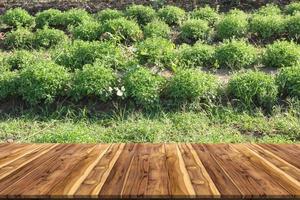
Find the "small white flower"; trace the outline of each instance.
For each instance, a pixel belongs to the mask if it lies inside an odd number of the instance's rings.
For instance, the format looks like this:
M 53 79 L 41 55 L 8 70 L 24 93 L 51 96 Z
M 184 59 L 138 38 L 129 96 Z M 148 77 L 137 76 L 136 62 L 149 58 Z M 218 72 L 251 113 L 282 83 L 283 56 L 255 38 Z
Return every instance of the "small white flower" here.
M 125 91 L 125 87 L 123 85 L 121 88 L 121 91 L 125 92 L 123 91 Z
M 122 91 L 118 89 L 117 92 L 117 96 L 123 96 L 123 91 Z
M 109 87 L 108 90 L 110 92 L 114 91 L 113 90 L 113 88 Z

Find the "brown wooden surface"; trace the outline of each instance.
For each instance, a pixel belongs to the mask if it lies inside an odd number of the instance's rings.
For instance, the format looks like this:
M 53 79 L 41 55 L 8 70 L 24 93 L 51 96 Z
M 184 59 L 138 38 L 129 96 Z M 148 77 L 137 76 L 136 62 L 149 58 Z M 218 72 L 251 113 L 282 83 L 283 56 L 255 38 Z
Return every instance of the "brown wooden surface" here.
M 296 144 L 286 145 L 260 144 L 0 144 L 0 198 L 35 198 L 56 199 L 71 198 L 75 199 L 84 198 L 181 198 L 187 199 L 220 198 L 269 198 L 300 198 L 300 145 Z

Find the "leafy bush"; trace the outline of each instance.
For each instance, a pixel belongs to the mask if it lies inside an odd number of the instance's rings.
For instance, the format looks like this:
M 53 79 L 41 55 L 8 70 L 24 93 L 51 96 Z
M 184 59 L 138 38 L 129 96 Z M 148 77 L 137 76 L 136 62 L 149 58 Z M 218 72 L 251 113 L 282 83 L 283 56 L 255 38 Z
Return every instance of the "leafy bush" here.
M 116 67 L 121 67 L 124 62 L 124 57 L 121 49 L 113 43 L 109 42 L 97 42 L 99 41 L 88 42 L 79 40 L 75 40 L 74 42 L 66 44 L 64 46 L 57 48 L 54 52 L 52 56 L 56 63 L 67 67 L 72 69 L 81 68 L 86 64 L 92 64 L 96 59 L 100 59 L 104 62 L 109 66 Z
M 198 8 L 194 9 L 191 13 L 191 18 L 195 19 L 199 19 L 208 21 L 209 24 L 212 25 L 216 24 L 219 20 L 220 18 L 220 14 L 219 16 L 218 10 L 216 10 L 212 8 L 211 7 L 206 5 L 205 7 Z
M 208 74 L 199 70 L 191 69 L 186 69 L 184 70 L 179 70 L 170 80 L 167 86 L 166 91 L 167 96 L 175 101 L 193 101 L 197 99 L 204 100 L 209 100 L 214 97 L 217 93 L 218 85 L 216 77 L 210 74 Z
M 102 33 L 108 33 L 112 34 L 115 38 L 121 41 L 129 42 L 136 41 L 142 38 L 142 34 L 143 34 L 138 24 L 134 21 L 125 19 L 126 18 L 118 18 L 120 19 L 115 19 L 107 21 L 103 26 L 102 29 Z
M 69 79 L 69 75 L 66 69 L 52 62 L 46 61 L 41 61 L 33 65 L 25 67 L 20 73 L 20 79 L 19 81 L 20 85 L 19 89 L 19 93 L 23 98 L 26 101 L 31 104 L 36 104 L 42 102 L 49 103 L 53 102 L 58 95 L 61 94 L 67 83 Z
M 60 15 L 57 16 L 55 20 L 56 20 L 58 24 L 64 28 L 66 28 L 70 25 L 76 26 L 86 21 L 92 20 L 90 14 L 86 11 L 82 9 L 74 8 L 69 10 L 68 10 L 64 12 Z
M 138 5 L 133 5 L 129 7 L 128 7 L 125 12 L 126 16 L 130 18 L 135 19 L 140 25 L 144 25 L 152 21 L 156 17 L 156 13 L 154 9 L 148 6 Z
M 53 29 L 46 27 L 42 28 L 44 29 L 38 29 L 35 34 L 34 37 L 34 44 L 36 47 L 49 48 L 65 42 L 68 38 L 63 31 L 57 29 Z
M 116 19 L 124 17 L 124 15 L 121 11 L 113 9 L 108 8 L 103 10 L 102 10 L 95 14 L 95 17 L 98 21 L 102 23 L 107 21 L 110 20 Z
M 214 46 L 201 43 L 196 43 L 194 46 L 182 45 L 178 51 L 179 62 L 183 65 L 185 66 L 192 67 L 209 67 L 214 66 L 216 61 L 215 60 L 214 56 L 215 52 L 215 48 Z
M 36 27 L 39 28 L 43 28 L 44 26 L 55 27 L 60 23 L 57 21 L 60 17 L 61 14 L 62 16 L 62 12 L 60 10 L 54 9 L 49 9 L 47 10 L 46 10 L 39 12 L 35 15 L 35 19 Z
M 169 6 L 171 5 L 167 6 L 166 6 L 160 9 L 159 8 L 158 15 L 159 17 L 168 24 L 171 25 L 177 25 L 181 24 L 181 23 L 185 17 L 186 14 L 184 10 L 180 8 L 175 6 Z
M 269 15 L 265 16 L 261 15 L 253 15 L 253 16 L 250 22 L 250 27 L 249 29 L 251 33 L 260 38 L 264 40 L 269 40 L 271 39 L 280 37 L 283 32 L 284 32 L 285 28 L 285 21 L 283 16 L 281 15 Z
M 170 37 L 171 31 L 170 27 L 164 22 L 159 20 L 155 20 L 149 23 L 145 26 L 144 27 L 144 35 L 146 38 L 151 37 L 160 37 L 169 39 L 168 38 Z
M 157 65 L 159 66 L 171 64 L 175 46 L 171 41 L 161 38 L 147 38 L 147 39 L 141 42 L 137 45 L 137 56 L 141 64 Z
M 265 66 L 272 67 L 283 67 L 292 66 L 300 62 L 300 47 L 296 44 L 292 42 L 284 41 L 277 41 L 272 44 L 268 45 L 267 44 L 266 50 L 264 54 L 262 59 Z
M 279 92 L 281 96 L 285 97 L 287 96 L 300 98 L 300 65 L 297 66 L 282 68 L 276 79 L 277 84 L 279 88 Z
M 16 27 L 22 26 L 25 27 L 29 27 L 34 25 L 34 17 L 33 17 L 25 10 L 21 8 L 15 8 L 7 11 L 6 12 L 2 17 L 2 19 L 3 23 L 9 26 Z
M 79 100 L 85 97 L 96 97 L 103 101 L 107 101 L 111 97 L 112 93 L 112 89 L 115 85 L 116 80 L 116 76 L 111 68 L 107 67 L 105 63 L 101 62 L 101 60 L 98 60 L 94 63 L 85 65 L 82 70 L 76 70 L 72 83 L 71 95 L 74 99 Z
M 295 13 L 300 12 L 300 2 L 294 2 L 292 3 L 291 3 L 285 7 L 285 13 L 290 15 L 297 14 Z
M 100 39 L 101 33 L 101 27 L 99 23 L 98 22 L 90 21 L 86 21 L 79 25 L 78 26 L 69 28 L 69 30 L 72 34 L 75 39 L 79 39 L 89 41 Z
M 232 99 L 238 100 L 238 103 L 247 108 L 255 106 L 261 106 L 265 108 L 270 109 L 276 100 L 277 94 L 278 92 L 275 80 L 271 75 L 266 74 L 262 72 L 249 71 L 235 74 L 229 81 L 228 86 L 228 93 Z
M 233 10 L 226 15 L 225 15 L 223 19 L 221 19 L 219 23 L 216 27 L 216 37 L 220 39 L 224 39 L 233 38 L 231 37 L 239 38 L 245 36 L 247 32 L 249 27 L 248 18 L 247 14 L 246 14 L 242 11 L 237 10 Z
M 9 49 L 18 48 L 24 48 L 22 49 L 28 48 L 32 45 L 33 37 L 34 39 L 34 34 L 28 29 L 19 27 L 18 29 L 12 31 L 7 33 L 5 39 L 4 38 L 4 43 L 5 47 Z
M 258 57 L 257 50 L 255 47 L 250 44 L 249 44 L 244 40 L 227 40 L 216 49 L 216 53 L 215 55 L 219 66 L 222 67 L 227 67 L 233 69 L 239 69 L 251 66 L 252 65 L 256 62 Z
M 8 97 L 9 97 L 13 96 L 17 94 L 17 84 L 18 74 L 17 72 L 5 71 L 0 73 L 0 100 L 2 100 Z
M 19 70 L 33 63 L 34 63 L 37 58 L 32 52 L 24 50 L 18 50 L 16 51 L 15 51 L 10 55 L 7 57 L 6 61 L 9 66 L 10 71 Z
M 281 10 L 277 5 L 273 4 L 267 4 L 266 6 L 262 6 L 260 9 L 259 8 L 255 14 L 257 14 L 266 16 L 271 15 L 269 16 L 274 15 L 279 15 L 281 14 Z
M 127 73 L 124 78 L 124 85 L 126 94 L 133 98 L 136 103 L 145 107 L 150 107 L 155 104 L 159 102 L 160 94 L 162 90 L 162 86 L 164 82 L 163 78 L 157 75 L 155 75 L 149 70 L 145 68 L 141 67 L 137 67 Z
M 295 16 L 288 17 L 288 19 L 286 21 L 286 26 L 287 34 L 288 34 L 290 38 L 297 40 L 299 40 L 300 38 L 300 12 L 294 15 Z
M 200 39 L 203 40 L 208 39 L 211 32 L 209 25 L 208 27 L 208 22 L 198 19 L 193 19 L 185 21 L 181 27 L 181 31 L 180 35 L 183 40 L 188 41 L 195 41 Z

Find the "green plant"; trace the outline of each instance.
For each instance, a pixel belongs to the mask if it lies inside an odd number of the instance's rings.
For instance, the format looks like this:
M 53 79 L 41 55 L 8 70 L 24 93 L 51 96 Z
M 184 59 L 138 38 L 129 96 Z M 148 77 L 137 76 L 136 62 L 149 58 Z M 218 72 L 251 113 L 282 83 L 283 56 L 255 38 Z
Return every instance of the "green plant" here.
M 130 18 L 134 19 L 141 25 L 145 25 L 150 22 L 154 20 L 156 16 L 156 13 L 154 9 L 148 6 L 138 5 L 133 5 L 129 7 L 128 7 L 125 12 L 126 16 Z
M 5 72 L 1 72 L 0 77 L 0 100 L 2 100 L 8 97 L 10 97 L 16 95 L 17 88 L 17 84 L 18 74 L 19 76 L 18 72 L 4 71 Z
M 56 64 L 52 62 L 46 61 L 41 61 L 33 65 L 28 66 L 21 70 L 20 74 L 19 83 L 20 87 L 19 88 L 19 93 L 25 101 L 31 104 L 36 104 L 42 102 L 48 103 L 52 103 L 59 94 L 61 94 L 66 85 L 69 80 L 69 74 L 65 68 Z
M 216 96 L 218 88 L 218 85 L 216 77 L 210 74 L 201 71 L 196 69 L 184 69 L 186 70 L 180 69 L 182 70 L 177 71 L 175 75 L 171 78 L 167 85 L 166 92 L 167 97 L 171 99 L 176 102 L 177 101 L 181 102 L 188 101 L 193 101 L 198 99 L 207 101 L 210 100 Z
M 238 38 L 245 36 L 248 31 L 249 26 L 247 14 L 242 11 L 236 10 L 232 10 L 232 11 L 225 15 L 216 26 L 216 37 L 220 39 L 228 39 L 233 37 Z
M 125 76 L 123 80 L 126 94 L 130 97 L 133 98 L 136 104 L 141 105 L 145 107 L 150 107 L 154 105 L 159 102 L 161 92 L 163 87 L 164 79 L 161 77 L 152 73 L 151 71 L 145 68 L 141 67 L 136 67 L 128 72 Z
M 174 6 L 172 6 L 168 5 L 158 10 L 158 16 L 164 21 L 168 24 L 171 25 L 180 25 L 183 20 L 184 19 L 186 14 L 184 10 L 178 7 Z
M 55 27 L 60 23 L 57 21 L 60 17 L 61 14 L 62 16 L 62 12 L 60 10 L 54 9 L 49 9 L 47 10 L 46 10 L 39 12 L 35 15 L 35 19 L 36 27 L 39 28 L 43 28 L 44 26 Z
M 204 7 L 194 9 L 191 13 L 191 18 L 195 19 L 199 19 L 208 21 L 209 25 L 213 25 L 217 23 L 219 21 L 220 17 L 218 10 L 214 9 L 207 5 Z
M 102 31 L 102 33 L 107 33 L 112 34 L 112 36 L 116 39 L 121 40 L 119 41 L 132 42 L 137 41 L 142 38 L 143 34 L 138 24 L 134 21 L 125 19 L 126 18 L 120 18 L 116 19 L 110 20 L 103 24 Z
M 124 13 L 123 15 L 122 11 L 117 10 L 108 8 L 103 10 L 102 10 L 98 12 L 95 14 L 95 18 L 100 22 L 103 23 L 109 20 L 117 19 L 120 18 L 124 17 Z
M 291 39 L 299 40 L 300 38 L 300 12 L 298 13 L 293 16 L 287 18 L 286 23 L 286 27 L 287 33 Z
M 71 43 L 64 44 L 62 47 L 58 47 L 53 53 L 52 56 L 56 63 L 67 67 L 71 69 L 82 68 L 86 64 L 92 64 L 96 59 L 100 59 L 104 62 L 109 66 L 116 68 L 121 67 L 124 63 L 124 56 L 121 48 L 115 44 L 110 42 L 103 42 L 95 41 L 91 42 L 78 40 L 76 40 Z
M 256 48 L 244 40 L 226 40 L 226 41 L 222 43 L 219 47 L 217 47 L 215 55 L 219 66 L 222 67 L 227 67 L 231 69 L 239 69 L 248 67 L 252 65 L 257 61 L 258 57 L 258 53 Z
M 105 63 L 100 60 L 96 60 L 95 63 L 83 66 L 82 70 L 76 70 L 72 82 L 71 95 L 74 99 L 79 100 L 85 97 L 96 97 L 102 101 L 107 101 L 112 95 L 112 89 L 115 85 L 117 79 L 116 76 L 111 68 L 107 67 Z
M 255 14 L 267 16 L 270 15 L 270 16 L 273 15 L 279 15 L 281 14 L 281 10 L 278 5 L 272 4 L 268 4 L 265 6 L 263 6 L 256 11 L 258 12 L 255 12 Z
M 285 67 L 292 66 L 300 62 L 300 49 L 299 45 L 295 44 L 294 42 L 282 41 L 277 41 L 272 44 L 268 45 L 267 46 L 262 58 L 263 64 L 268 67 Z
M 288 96 L 291 97 L 296 97 L 300 99 L 300 65 L 298 65 L 296 66 L 289 67 L 283 68 L 281 69 L 279 74 L 277 75 L 276 80 L 279 90 L 280 95 L 284 97 Z
M 72 34 L 72 35 L 75 39 L 79 39 L 89 41 L 100 39 L 101 33 L 101 26 L 98 22 L 92 21 L 87 21 L 75 27 L 71 26 L 69 29 L 69 30 Z
M 67 35 L 62 31 L 57 29 L 53 29 L 46 27 L 42 28 L 44 29 L 39 29 L 35 32 L 34 39 L 34 45 L 39 48 L 48 48 L 53 47 L 64 42 L 68 39 Z
M 274 38 L 279 38 L 284 31 L 285 29 L 285 20 L 283 16 L 281 15 L 267 15 L 265 16 L 256 14 L 255 16 L 254 14 L 250 22 L 250 27 L 249 29 L 252 34 L 258 37 L 263 40 L 270 40 Z
M 5 60 L 9 67 L 9 70 L 13 71 L 15 70 L 19 70 L 35 62 L 37 58 L 37 56 L 31 52 L 30 51 L 22 50 L 18 50 L 13 52 L 9 55 L 6 60 Z
M 178 50 L 177 54 L 179 58 L 179 62 L 184 66 L 193 67 L 210 67 L 214 66 L 216 62 L 214 56 L 215 52 L 215 48 L 214 46 L 205 44 L 199 42 L 194 45 L 195 46 L 183 45 Z
M 297 14 L 295 13 L 300 12 L 300 2 L 292 2 L 294 3 L 290 3 L 290 4 L 285 6 L 285 13 L 290 15 Z
M 183 23 L 181 27 L 181 31 L 180 36 L 184 41 L 190 41 L 205 40 L 209 38 L 211 31 L 210 27 L 208 26 L 208 22 L 198 19 L 191 19 L 184 22 Z
M 153 37 L 160 37 L 168 39 L 170 37 L 171 31 L 170 27 L 164 22 L 159 20 L 155 20 L 149 23 L 145 26 L 144 27 L 144 35 L 146 38 Z
M 141 42 L 137 45 L 137 51 L 136 53 L 139 60 L 141 64 L 157 65 L 159 66 L 170 65 L 171 62 L 172 64 L 174 53 L 175 45 L 170 41 L 166 39 L 160 38 L 147 38 L 147 39 Z
M 4 44 L 7 49 L 11 49 L 16 48 L 16 49 L 21 48 L 22 49 L 28 48 L 32 46 L 32 42 L 34 37 L 34 35 L 30 30 L 25 28 L 19 27 L 19 28 L 10 32 L 6 33 L 6 36 L 4 40 Z
M 69 25 L 77 26 L 78 25 L 86 21 L 92 20 L 92 18 L 88 12 L 83 9 L 74 8 L 64 12 L 60 15 L 58 15 L 55 17 L 55 21 L 61 26 L 66 29 Z
M 2 17 L 2 19 L 3 23 L 9 26 L 16 27 L 14 28 L 21 26 L 25 27 L 29 27 L 34 25 L 34 17 L 33 17 L 25 10 L 21 8 L 13 8 L 15 9 L 10 9 L 7 11 L 5 13 Z
M 229 80 L 228 87 L 228 93 L 231 99 L 236 100 L 244 107 L 249 108 L 257 106 L 260 107 L 260 106 L 264 108 L 271 109 L 273 105 L 277 98 L 277 94 L 278 92 L 274 77 L 271 76 L 262 72 L 248 71 L 247 72 L 237 73 Z

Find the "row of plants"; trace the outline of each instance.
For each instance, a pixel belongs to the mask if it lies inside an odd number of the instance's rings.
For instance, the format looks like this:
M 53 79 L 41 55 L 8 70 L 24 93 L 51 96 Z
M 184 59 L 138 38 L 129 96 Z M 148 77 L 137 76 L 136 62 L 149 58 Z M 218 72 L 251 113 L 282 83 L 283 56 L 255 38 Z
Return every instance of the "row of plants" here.
M 102 102 L 107 102 L 111 100 L 132 100 L 138 105 L 145 107 L 150 107 L 154 105 L 158 105 L 161 100 L 165 101 L 174 102 L 212 101 L 224 95 L 233 100 L 246 107 L 260 106 L 264 108 L 270 108 L 276 102 L 277 98 L 293 97 L 300 98 L 300 65 L 283 68 L 276 77 L 259 71 L 249 71 L 239 72 L 233 75 L 227 86 L 221 86 L 216 76 L 196 69 L 179 69 L 168 78 L 152 71 L 147 68 L 139 66 L 134 66 L 121 73 L 114 70 L 101 60 L 97 59 L 94 63 L 84 65 L 83 69 L 77 69 L 73 72 L 69 72 L 66 68 L 51 61 L 47 60 L 24 64 L 22 69 L 13 71 L 3 71 L 0 76 L 0 98 L 3 100 L 9 98 L 16 98 L 20 97 L 27 102 L 32 105 L 40 103 L 52 103 L 59 97 L 69 98 L 75 101 L 92 98 L 97 99 Z
M 156 36 L 174 40 L 177 42 L 193 43 L 199 40 L 203 40 L 216 41 L 233 38 L 241 38 L 245 37 L 255 42 L 267 42 L 281 38 L 292 39 L 299 42 L 300 32 L 300 3 L 293 3 L 286 6 L 283 11 L 277 6 L 273 4 L 269 4 L 252 13 L 245 13 L 244 11 L 233 9 L 227 13 L 219 13 L 217 9 L 207 7 L 198 8 L 189 13 L 178 7 L 172 6 L 165 6 L 157 11 L 150 7 L 139 5 L 133 5 L 122 11 L 110 9 L 106 9 L 92 15 L 86 11 L 81 9 L 72 9 L 64 12 L 53 9 L 38 12 L 35 16 L 31 16 L 28 12 L 20 8 L 8 10 L 1 18 L 2 23 L 7 27 L 14 28 L 12 32 L 7 34 L 20 34 L 25 31 L 28 35 L 31 29 L 41 29 L 45 26 L 63 30 L 73 38 L 92 41 L 92 40 L 115 39 L 119 41 L 128 43 L 143 40 L 141 39 Z

